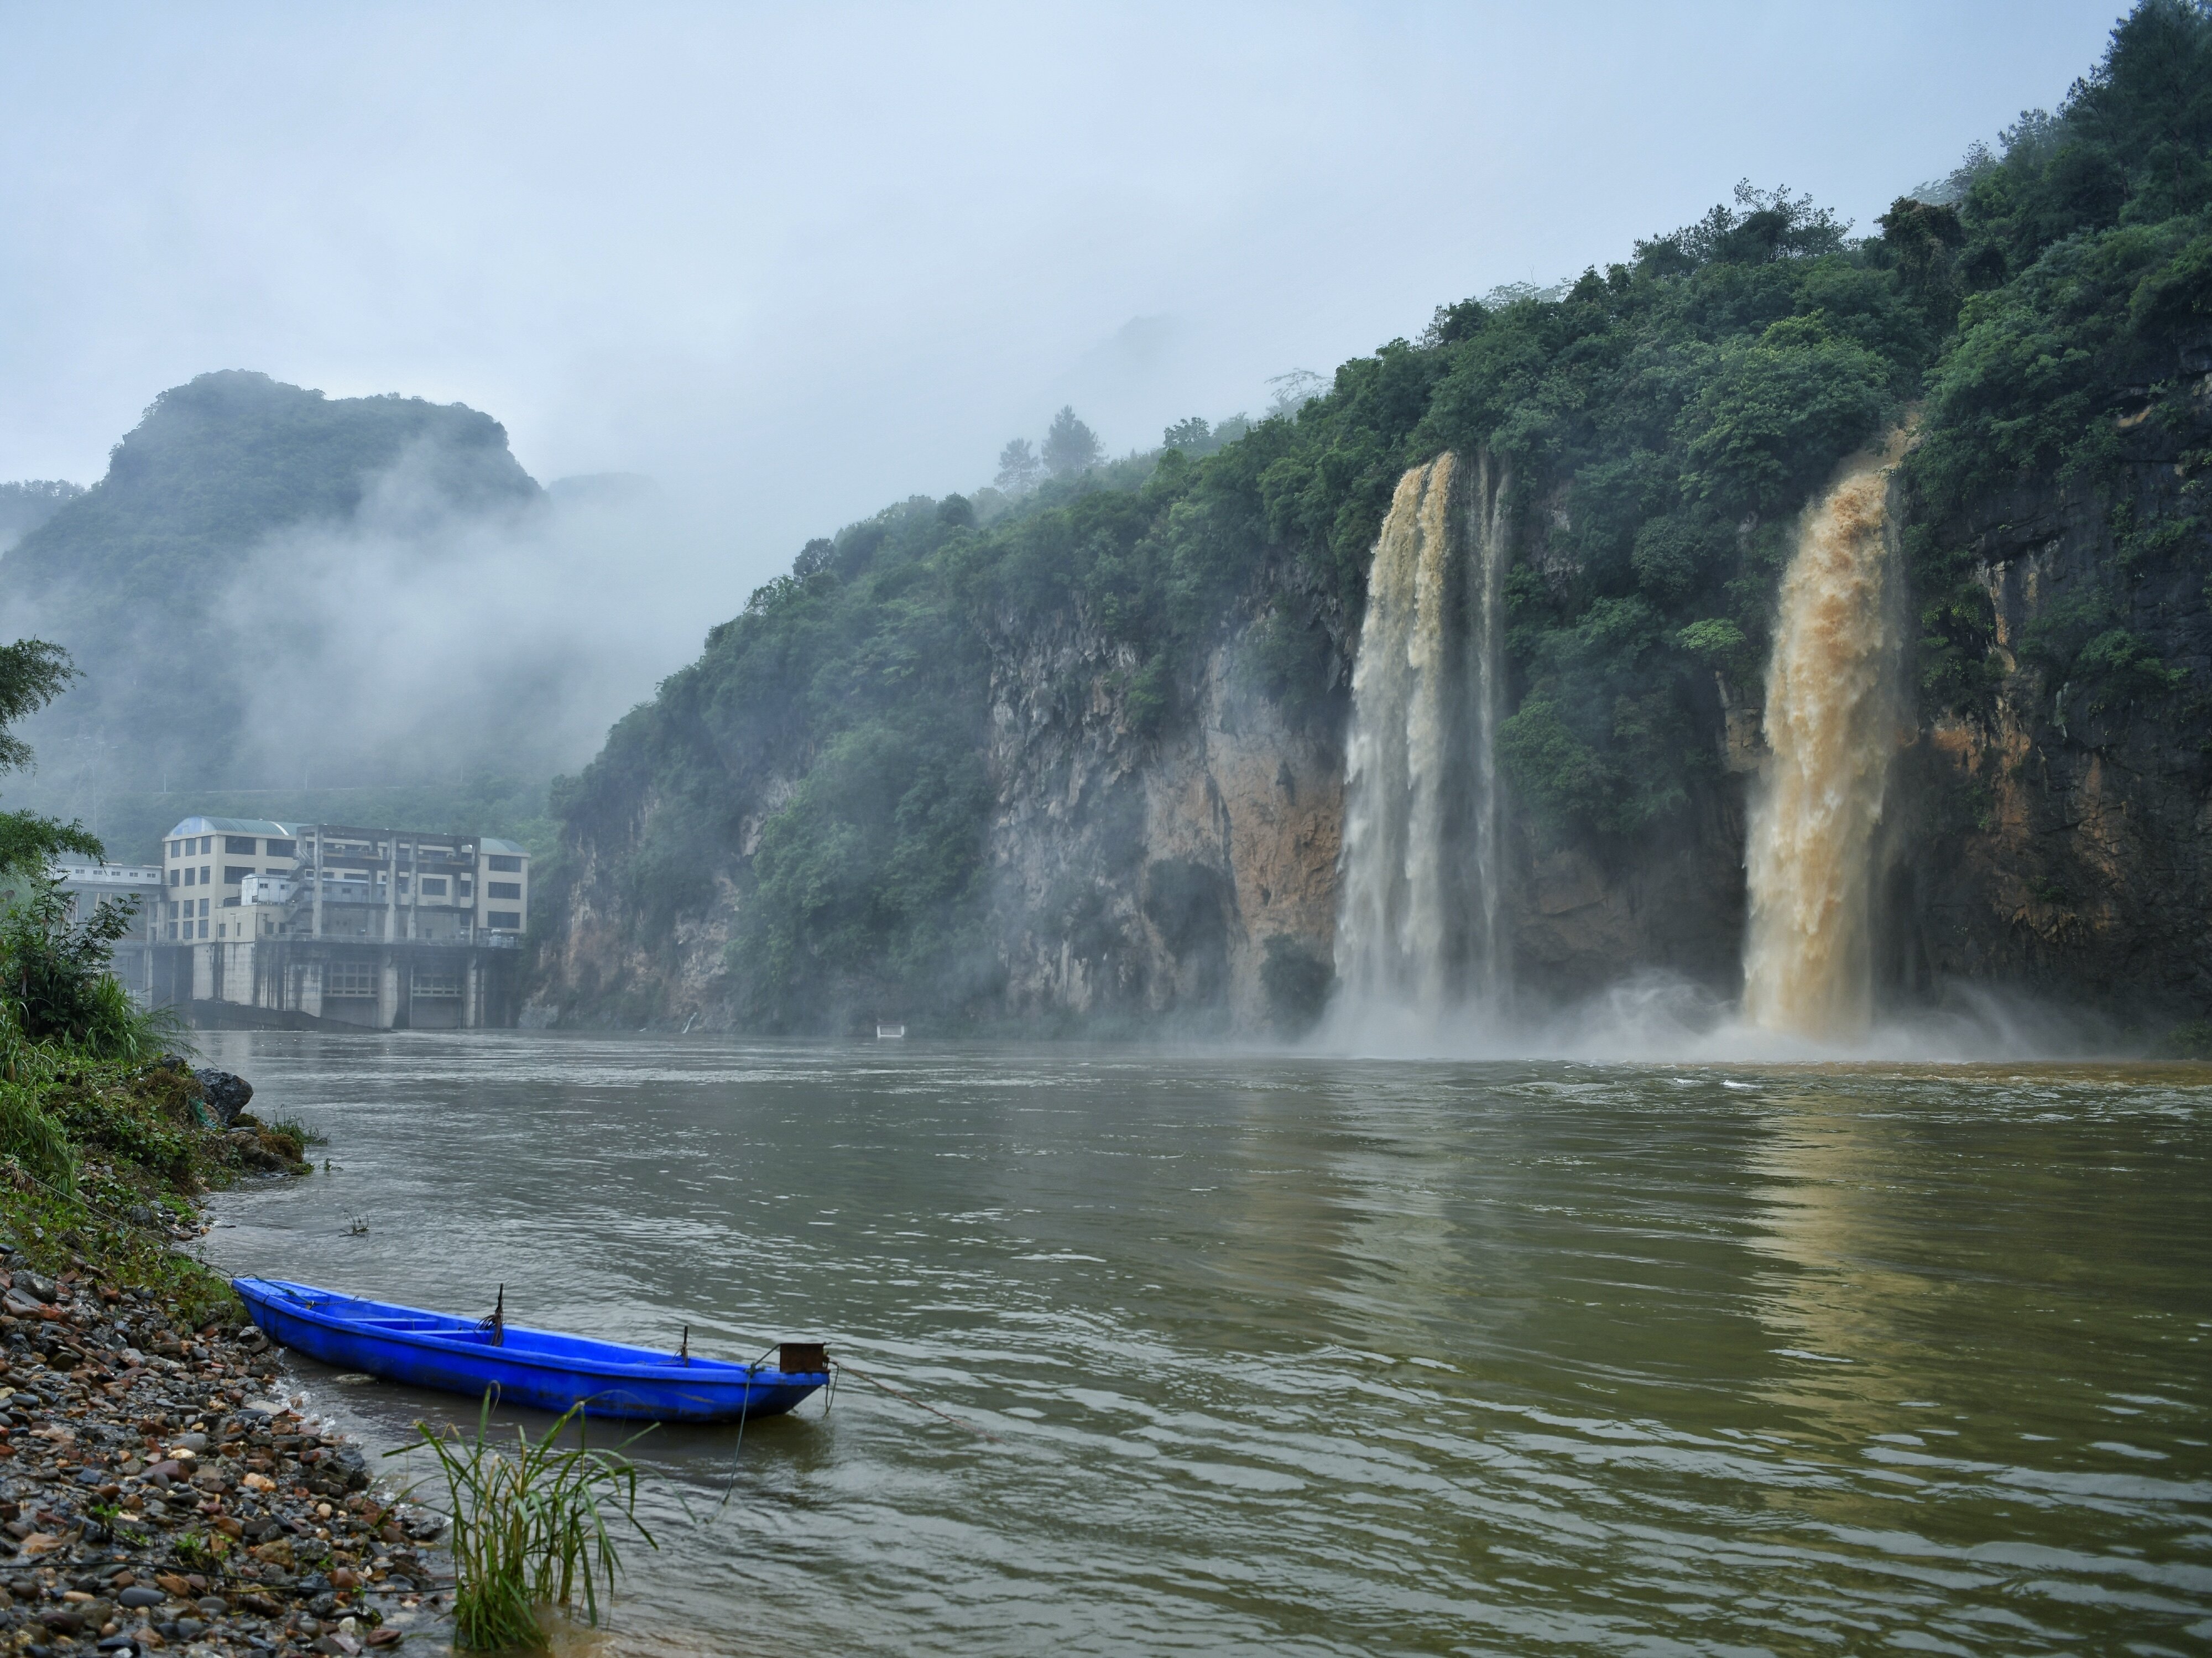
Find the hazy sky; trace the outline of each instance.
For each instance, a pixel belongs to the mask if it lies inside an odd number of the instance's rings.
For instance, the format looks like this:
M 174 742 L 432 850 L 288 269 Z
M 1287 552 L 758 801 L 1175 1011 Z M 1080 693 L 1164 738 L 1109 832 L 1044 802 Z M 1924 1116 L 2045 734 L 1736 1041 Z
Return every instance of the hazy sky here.
M 1072 399 L 1115 451 L 1152 443 L 1171 418 L 1263 406 L 1268 374 L 1336 362 L 1424 325 L 1434 306 L 1513 280 L 1553 281 L 1695 216 L 1743 177 L 1807 189 L 1861 224 L 2027 106 L 2053 106 L 2101 50 L 2117 0 L 1678 5 L 658 6 L 0 4 L 0 477 L 96 478 L 110 446 L 157 391 L 213 367 L 252 367 L 338 396 L 396 390 L 490 410 L 534 475 L 643 471 L 714 509 L 702 610 L 725 610 L 805 539 L 898 497 L 987 482 L 1000 445 Z

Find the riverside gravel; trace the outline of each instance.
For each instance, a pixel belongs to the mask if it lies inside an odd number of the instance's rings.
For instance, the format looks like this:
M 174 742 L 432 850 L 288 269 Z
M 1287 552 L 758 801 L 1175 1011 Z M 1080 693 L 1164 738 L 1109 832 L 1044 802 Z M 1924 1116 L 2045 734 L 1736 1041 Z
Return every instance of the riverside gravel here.
M 302 1412 L 304 1395 L 285 1396 L 273 1346 L 258 1331 L 184 1327 L 177 1307 L 144 1287 L 107 1281 L 84 1260 L 51 1279 L 32 1271 L 14 1239 L 0 1244 L 0 1653 L 245 1655 L 356 1654 L 412 1645 L 444 1651 L 451 1625 L 441 1614 L 441 1516 L 404 1503 L 375 1479 L 360 1448 Z M 171 1234 L 180 1243 L 198 1234 L 184 1225 Z

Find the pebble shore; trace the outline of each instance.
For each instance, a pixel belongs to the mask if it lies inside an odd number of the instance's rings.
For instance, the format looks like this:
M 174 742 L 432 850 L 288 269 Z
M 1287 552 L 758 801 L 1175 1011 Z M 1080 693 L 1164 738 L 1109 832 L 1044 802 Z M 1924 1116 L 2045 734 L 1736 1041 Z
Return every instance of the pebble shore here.
M 182 1653 L 191 1658 L 390 1651 L 408 1640 L 442 1651 L 450 1625 L 441 1615 L 440 1516 L 398 1501 L 375 1477 L 360 1449 L 301 1411 L 305 1399 L 283 1395 L 273 1345 L 257 1330 L 192 1329 L 153 1291 L 106 1280 L 83 1259 L 52 1278 L 35 1272 L 11 1240 L 0 1239 L 0 1655 Z

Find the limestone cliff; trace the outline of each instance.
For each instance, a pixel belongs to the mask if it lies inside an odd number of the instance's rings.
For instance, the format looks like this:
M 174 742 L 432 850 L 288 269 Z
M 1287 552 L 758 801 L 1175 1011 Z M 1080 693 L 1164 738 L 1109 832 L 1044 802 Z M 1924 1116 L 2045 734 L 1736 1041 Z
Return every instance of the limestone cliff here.
M 2153 440 L 2138 445 L 2109 497 L 2080 487 L 2025 487 L 1979 504 L 1967 526 L 1990 610 L 1996 683 L 1981 706 L 1943 712 L 1925 721 L 1903 760 L 1908 808 L 1893 826 L 1887 910 L 1888 977 L 1895 997 L 1919 999 L 1947 980 L 2012 985 L 2095 1008 L 2130 1023 L 2200 1015 L 2212 1002 L 2212 610 L 2207 609 L 2212 527 L 2198 513 L 2187 455 Z M 2198 398 L 2212 405 L 2212 375 Z
M 1177 691 L 1173 717 L 1146 723 L 1131 714 L 1132 653 L 1077 617 L 1043 633 L 1000 628 L 988 633 L 988 822 L 984 854 L 989 994 L 975 1015 L 1006 1028 L 1179 1030 L 1195 1035 L 1298 1029 L 1316 1012 L 1328 987 L 1341 807 L 1340 710 L 1294 716 L 1257 689 L 1242 661 L 1247 629 L 1235 629 Z M 626 871 L 673 804 L 652 787 L 608 793 L 618 813 L 579 817 L 558 897 L 560 922 L 538 949 L 538 989 L 525 1022 L 716 1029 L 743 1023 L 725 969 L 764 822 L 790 799 L 795 786 L 786 770 L 737 766 L 744 805 L 725 844 L 709 849 L 713 877 L 683 911 L 648 916 Z M 1325 626 L 1306 604 L 1300 623 Z
M 992 674 L 991 770 L 996 798 L 989 838 L 1009 1014 L 1042 1021 L 1172 1017 L 1189 1028 L 1255 1031 L 1301 1021 L 1325 981 L 1334 924 L 1343 766 L 1334 721 L 1298 724 L 1242 680 L 1237 639 L 1213 651 L 1188 701 L 1188 714 L 1156 738 L 1133 733 L 1121 691 L 1133 664 L 1094 633 L 1072 627 L 1042 638 L 1002 637 Z
M 1923 1004 L 1949 983 L 2009 986 L 2151 1021 L 2193 1016 L 2212 1002 L 2212 628 L 2206 589 L 2212 553 L 2179 457 L 2142 453 L 2116 500 L 2081 489 L 2030 486 L 1981 504 L 1967 528 L 1990 610 L 1993 684 L 1980 706 L 1934 711 L 1899 730 L 1898 785 L 1883 832 L 1877 987 L 1890 1004 Z M 1261 689 L 1248 665 L 1254 622 L 1233 629 L 1160 714 L 1137 708 L 1135 655 L 1076 616 L 1040 630 L 1003 623 L 988 630 L 987 938 L 992 988 L 978 1016 L 1007 1028 L 1262 1035 L 1301 1028 L 1330 986 L 1344 806 L 1344 695 L 1356 641 L 1340 617 L 1285 592 L 1256 603 L 1297 609 L 1297 623 L 1323 636 L 1335 691 L 1295 713 Z M 1662 831 L 1624 842 L 1548 835 L 1507 795 L 1504 915 L 1511 975 L 1523 1000 L 1562 1001 L 1658 968 L 1729 997 L 1738 990 L 1745 919 L 1746 780 L 1764 758 L 1756 698 L 1716 676 L 1702 725 L 1714 762 L 1685 810 Z M 746 774 L 743 809 L 690 906 L 646 916 L 623 874 L 665 803 L 648 787 L 572 839 L 562 924 L 541 950 L 537 1019 L 714 1028 L 742 1023 L 724 969 L 763 823 L 793 797 L 799 762 L 787 756 Z M 2130 678 L 2069 669 L 2064 618 L 2090 612 L 2105 601 L 2146 653 Z M 1523 511 L 1515 556 L 1544 570 L 1571 507 L 1563 497 Z M 2171 525 L 2147 557 L 2125 528 Z

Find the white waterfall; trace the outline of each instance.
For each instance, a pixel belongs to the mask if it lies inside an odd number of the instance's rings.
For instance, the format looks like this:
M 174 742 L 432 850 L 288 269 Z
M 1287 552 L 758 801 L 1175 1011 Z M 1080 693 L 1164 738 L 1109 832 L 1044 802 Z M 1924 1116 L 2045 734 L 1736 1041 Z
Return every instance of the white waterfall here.
M 1505 990 L 1500 896 L 1501 832 L 1494 742 L 1502 686 L 1502 586 L 1505 561 L 1504 489 L 1486 458 L 1469 465 L 1449 452 L 1402 477 L 1374 551 L 1366 612 L 1355 658 L 1335 960 L 1340 1012 L 1357 1019 L 1376 1014 L 1411 1015 L 1431 1026 L 1462 1011 L 1494 1011 Z

